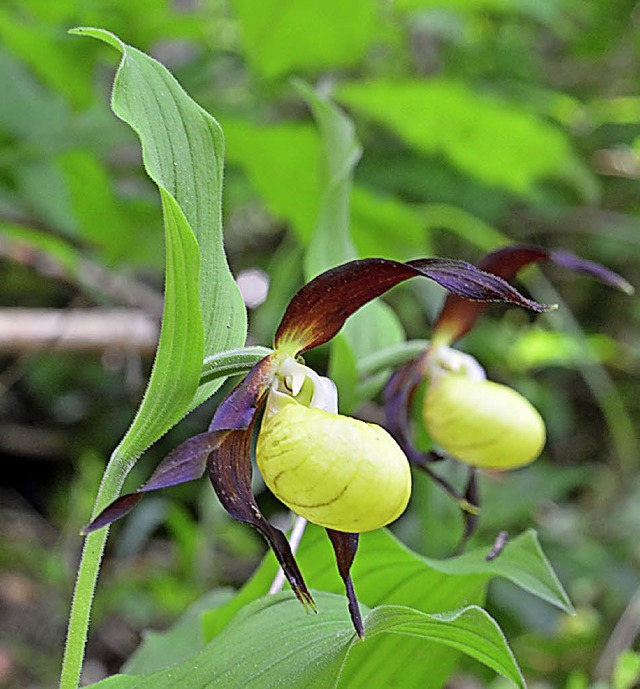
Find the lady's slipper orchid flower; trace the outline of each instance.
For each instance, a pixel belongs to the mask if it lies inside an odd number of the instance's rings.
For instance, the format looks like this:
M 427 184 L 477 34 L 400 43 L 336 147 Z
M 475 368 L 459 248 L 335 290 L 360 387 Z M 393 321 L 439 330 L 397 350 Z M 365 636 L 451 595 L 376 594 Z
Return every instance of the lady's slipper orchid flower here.
M 480 468 L 498 470 L 513 469 L 533 462 L 542 453 L 546 434 L 543 420 L 533 406 L 520 394 L 507 386 L 486 380 L 485 372 L 475 358 L 449 347 L 452 343 L 470 330 L 486 307 L 486 303 L 474 302 L 449 294 L 435 325 L 431 345 L 424 353 L 398 370 L 390 379 L 385 390 L 386 408 L 389 428 L 412 463 L 425 471 L 460 502 L 465 521 L 463 544 L 476 526 L 479 505 L 475 469 Z M 586 274 L 627 293 L 633 293 L 633 287 L 621 277 L 598 264 L 578 257 L 566 251 L 552 251 L 532 246 L 514 245 L 499 249 L 485 256 L 479 264 L 480 268 L 511 281 L 520 270 L 530 264 L 550 261 L 567 269 Z M 443 451 L 421 452 L 412 445 L 409 424 L 410 409 L 417 389 L 425 378 L 428 386 L 422 408 L 425 426 L 437 448 Z M 431 468 L 431 463 L 440 460 L 449 455 L 471 467 L 467 486 L 461 495 Z
M 337 391 L 331 381 L 316 374 L 298 359 L 304 352 L 327 342 L 341 329 L 348 317 L 369 301 L 409 278 L 422 276 L 434 280 L 460 298 L 481 301 L 508 301 L 540 312 L 549 308 L 526 298 L 504 280 L 464 262 L 449 259 L 429 258 L 402 263 L 384 259 L 355 260 L 325 272 L 300 289 L 288 306 L 275 336 L 274 350 L 256 364 L 217 409 L 208 430 L 184 442 L 163 460 L 147 483 L 136 492 L 123 496 L 106 508 L 85 528 L 84 534 L 107 525 L 129 512 L 145 493 L 197 479 L 207 472 L 219 500 L 233 517 L 258 529 L 272 548 L 295 594 L 306 608 L 316 609 L 285 535 L 269 523 L 260 510 L 251 488 L 251 439 L 260 411 L 265 408 L 256 448 L 257 463 L 267 485 L 282 502 L 310 521 L 326 528 L 335 552 L 339 572 L 345 583 L 352 621 L 359 636 L 365 635 L 349 571 L 358 547 L 358 533 L 382 527 L 401 515 L 408 502 L 411 486 L 409 464 L 398 444 L 384 429 L 337 413 Z
M 403 513 L 408 503 L 411 490 L 411 476 L 408 460 L 395 441 L 382 427 L 337 414 L 337 391 L 332 382 L 290 358 L 285 358 L 271 385 L 257 442 L 256 461 L 265 483 L 278 499 L 299 515 L 317 525 L 350 533 L 370 531 L 387 525 Z

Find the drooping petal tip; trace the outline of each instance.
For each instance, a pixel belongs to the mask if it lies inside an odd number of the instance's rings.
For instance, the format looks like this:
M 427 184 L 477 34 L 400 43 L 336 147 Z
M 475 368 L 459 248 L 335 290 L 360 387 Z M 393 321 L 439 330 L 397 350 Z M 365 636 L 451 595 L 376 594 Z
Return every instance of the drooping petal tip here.
M 580 257 L 566 250 L 558 249 L 550 252 L 550 258 L 555 264 L 573 271 L 585 274 L 596 279 L 605 284 L 632 296 L 635 292 L 634 286 L 621 276 L 598 263 Z
M 80 536 L 86 536 L 93 532 L 109 525 L 128 514 L 139 502 L 142 498 L 144 494 L 140 492 L 134 492 L 120 497 L 109 505 L 103 510 L 87 525 L 80 531 Z

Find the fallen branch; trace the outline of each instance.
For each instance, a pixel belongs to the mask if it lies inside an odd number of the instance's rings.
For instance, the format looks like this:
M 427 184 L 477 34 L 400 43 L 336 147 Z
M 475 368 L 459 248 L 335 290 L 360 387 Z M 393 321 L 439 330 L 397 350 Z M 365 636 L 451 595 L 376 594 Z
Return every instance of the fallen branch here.
M 143 353 L 152 353 L 155 349 L 159 335 L 159 321 L 137 309 L 115 309 L 99 308 L 77 309 L 45 309 L 5 308 L 0 310 L 0 351 L 18 353 L 42 350 L 92 351 L 114 349 L 136 350 Z

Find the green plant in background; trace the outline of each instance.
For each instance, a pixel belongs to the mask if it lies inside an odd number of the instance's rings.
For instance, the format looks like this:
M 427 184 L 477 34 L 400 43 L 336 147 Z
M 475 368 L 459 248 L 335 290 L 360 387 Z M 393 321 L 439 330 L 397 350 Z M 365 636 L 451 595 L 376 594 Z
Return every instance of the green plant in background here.
M 341 330 L 348 317 L 393 286 L 415 276 L 428 276 L 461 298 L 482 302 L 506 300 L 543 312 L 547 308 L 525 298 L 499 276 L 458 260 L 429 258 L 402 263 L 387 259 L 360 259 L 326 270 L 305 286 L 292 299 L 276 332 L 274 351 L 251 348 L 229 350 L 229 345 L 241 345 L 245 330 L 244 313 L 226 267 L 220 233 L 222 138 L 217 124 L 192 102 L 162 66 L 103 30 L 78 28 L 76 32 L 102 39 L 123 53 L 114 87 L 113 110 L 140 134 L 145 167 L 160 190 L 164 210 L 167 258 L 163 328 L 149 385 L 131 429 L 114 453 L 101 485 L 77 580 L 60 687 L 74 687 L 78 684 L 91 600 L 106 536 L 98 530 L 130 511 L 146 493 L 193 480 L 207 471 L 220 501 L 231 515 L 256 527 L 269 542 L 296 596 L 307 607 L 318 610 L 285 536 L 262 515 L 251 489 L 251 441 L 258 412 L 267 405 L 257 445 L 257 462 L 274 493 L 307 520 L 327 528 L 348 597 L 350 616 L 358 638 L 373 638 L 357 650 L 332 597 L 321 588 L 315 595 L 323 607 L 323 623 L 292 615 L 289 595 L 248 603 L 229 624 L 216 628 L 217 638 L 201 649 L 182 649 L 188 659 L 159 669 L 155 654 L 131 676 L 107 681 L 112 686 L 200 686 L 205 678 L 206 686 L 267 686 L 284 680 L 291 687 L 336 685 L 352 672 L 369 671 L 382 633 L 407 634 L 466 653 L 523 687 L 523 677 L 495 622 L 477 605 L 428 608 L 378 604 L 362 617 L 351 575 L 360 533 L 375 530 L 396 519 L 406 508 L 411 488 L 405 454 L 382 429 L 339 415 L 335 385 L 301 364 L 300 355 L 329 341 Z M 347 206 L 355 140 L 347 120 L 325 99 L 318 99 L 302 85 L 327 140 L 325 189 L 319 222 L 307 253 L 309 265 L 334 264 L 350 251 Z M 483 580 L 499 572 L 567 610 L 569 604 L 533 538 L 525 536 L 508 546 L 497 569 L 493 564 L 504 544 L 484 557 L 475 553 L 449 562 L 440 575 L 471 577 L 478 602 L 483 600 Z M 219 406 L 207 432 L 191 438 L 171 453 L 138 492 L 116 497 L 136 457 L 188 411 L 212 395 L 224 378 L 258 358 L 245 378 Z M 475 305 L 471 311 L 456 301 L 447 303 L 435 332 L 433 352 L 471 327 L 483 307 Z M 614 274 L 571 255 L 557 253 L 554 260 L 626 288 L 627 284 Z M 524 263 L 550 257 L 522 258 L 530 249 L 516 248 L 495 268 L 509 277 Z M 440 686 L 456 659 L 449 651 L 429 672 L 430 686 Z M 385 310 L 364 312 L 373 333 L 390 317 Z M 414 388 L 404 384 L 399 394 L 405 413 Z M 365 554 L 358 560 L 379 567 L 381 554 Z M 421 573 L 439 572 L 436 563 L 419 563 Z M 416 668 L 413 681 L 425 686 L 424 668 Z M 377 683 L 399 671 L 389 663 Z M 256 642 L 266 636 L 277 641 L 255 650 Z M 254 663 L 244 665 L 236 660 L 251 652 Z M 205 155 L 208 149 L 217 165 L 211 170 Z M 455 432 L 466 433 L 466 413 Z M 456 375 L 461 367 L 450 373 L 437 355 L 444 375 Z M 359 354 L 357 337 L 346 345 Z M 215 231 L 209 237 L 197 229 L 202 225 Z M 282 644 L 298 653 L 281 656 Z M 336 229 L 343 245 L 331 241 Z M 407 446 L 406 434 L 398 433 L 401 445 Z M 515 437 L 512 448 L 522 445 L 522 437 Z M 176 375 L 174 356 L 183 368 Z
M 300 285 L 345 262 L 381 255 L 403 263 L 416 256 L 448 255 L 472 258 L 508 244 L 566 246 L 634 277 L 637 236 L 633 148 L 639 119 L 633 65 L 636 58 L 631 3 L 507 3 L 416 0 L 389 3 L 289 3 L 206 3 L 190 8 L 149 0 L 142 5 L 8 0 L 0 10 L 0 81 L 7 96 L 0 108 L 0 267 L 8 305 L 128 304 L 158 315 L 162 300 L 137 279 L 160 285 L 162 256 L 156 188 L 161 192 L 166 238 L 166 308 L 161 343 L 147 395 L 135 422 L 111 460 L 93 516 L 118 496 L 128 470 L 133 488 L 153 471 L 149 462 L 207 426 L 202 408 L 162 440 L 165 431 L 213 392 L 218 409 L 225 395 L 214 391 L 227 377 L 246 373 L 274 350 L 245 344 L 244 310 L 228 270 L 221 234 L 221 165 L 225 157 L 225 249 L 234 272 L 259 266 L 270 278 L 268 302 L 250 312 L 248 343 L 272 343 L 273 329 Z M 424 665 L 410 660 L 428 657 L 433 687 L 467 671 L 493 688 L 492 668 L 517 677 L 509 652 L 493 655 L 484 670 L 435 637 L 454 643 L 476 627 L 502 644 L 485 615 L 473 607 L 459 617 L 429 617 L 475 605 L 487 608 L 503 628 L 530 686 L 589 686 L 601 677 L 629 684 L 636 667 L 621 652 L 631 647 L 636 564 L 637 438 L 634 430 L 637 308 L 589 283 L 551 272 L 563 299 L 534 267 L 517 274 L 537 301 L 561 305 L 530 328 L 522 309 L 478 320 L 462 341 L 460 332 L 437 344 L 447 306 L 437 314 L 442 291 L 430 280 L 415 280 L 358 310 L 326 345 L 305 353 L 307 370 L 324 372 L 337 383 L 339 420 L 359 417 L 386 425 L 414 466 L 412 500 L 393 530 L 410 552 L 384 529 L 359 534 L 357 556 L 339 569 L 323 529 L 309 524 L 294 560 L 321 613 L 305 617 L 294 599 L 259 599 L 277 587 L 277 559 L 268 554 L 255 577 L 237 595 L 214 587 L 174 628 L 145 641 L 123 668 L 108 684 L 211 682 L 268 686 L 272 676 L 295 687 L 303 666 L 317 669 L 306 677 L 310 685 L 369 686 L 401 675 L 405 686 L 424 687 Z M 99 657 L 106 615 L 124 618 L 133 629 L 161 623 L 211 587 L 244 581 L 261 545 L 252 530 L 230 521 L 206 485 L 194 493 L 189 485 L 144 501 L 113 538 L 94 609 L 91 659 Z M 24 546 L 9 547 L 48 590 L 47 605 L 67 597 L 65 567 L 74 567 L 77 527 L 87 520 L 95 471 L 134 412 L 136 354 L 127 348 L 125 390 L 111 349 L 99 358 L 53 352 L 9 358 L 0 378 L 3 414 L 18 423 L 35 403 L 40 424 L 62 429 L 64 453 L 79 478 L 40 508 L 64 534 L 65 550 L 51 554 L 51 540 L 27 557 Z M 545 419 L 548 442 L 542 461 L 499 476 L 464 463 L 489 464 L 450 430 L 468 426 L 467 377 L 473 371 L 486 378 L 472 389 L 503 392 L 536 419 L 526 397 Z M 219 118 L 222 129 L 191 101 L 157 62 L 112 38 L 125 55 L 113 93 L 113 107 L 135 132 L 109 118 L 94 82 L 108 76 L 101 64 L 112 48 L 66 37 L 67 27 L 86 23 L 107 28 L 167 64 L 197 101 Z M 77 680 L 90 600 L 105 532 L 89 535 L 74 605 L 65 674 L 68 687 Z M 1 640 L 27 675 L 51 684 L 38 643 L 23 656 L 23 633 Z M 514 536 L 534 523 L 579 612 L 568 621 L 544 601 L 566 610 L 570 606 L 531 533 Z M 285 532 L 287 520 L 255 474 L 251 486 L 266 521 Z M 354 583 L 367 640 L 358 644 L 344 607 L 345 578 Z M 272 419 L 310 418 L 309 382 L 296 403 Z M 275 628 L 297 663 L 287 663 L 275 642 L 256 655 L 255 634 L 271 639 Z M 266 420 L 258 459 L 266 476 L 276 438 Z M 421 557 L 449 555 L 466 532 L 471 551 L 450 560 Z M 156 186 L 141 179 L 135 134 L 142 140 L 145 167 Z M 286 370 L 267 389 L 289 396 Z M 535 247 L 543 260 L 563 264 L 560 251 Z M 255 656 L 256 675 L 243 674 L 242 656 Z M 493 427 L 490 416 L 475 431 L 472 446 Z M 536 453 L 541 428 L 535 425 L 532 446 L 526 460 Z M 326 636 L 322 621 L 335 626 L 335 644 Z M 480 658 L 483 649 L 473 641 L 463 648 Z M 301 450 L 290 436 L 292 463 Z M 138 465 L 136 456 L 158 443 Z M 295 509 L 295 495 L 279 494 Z M 17 570 L 9 554 L 2 567 Z

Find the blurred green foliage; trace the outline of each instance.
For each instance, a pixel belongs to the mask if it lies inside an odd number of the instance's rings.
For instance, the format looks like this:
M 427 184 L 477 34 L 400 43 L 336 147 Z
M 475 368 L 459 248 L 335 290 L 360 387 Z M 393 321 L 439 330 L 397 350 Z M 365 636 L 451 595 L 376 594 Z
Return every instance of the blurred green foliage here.
M 434 253 L 472 260 L 503 241 L 522 241 L 569 249 L 605 264 L 640 285 L 640 180 L 639 15 L 632 0 L 400 0 L 392 1 L 154 0 L 3 0 L 0 19 L 0 305 L 61 308 L 120 304 L 112 290 L 86 276 L 97 269 L 161 290 L 163 260 L 160 201 L 154 185 L 143 174 L 136 136 L 110 113 L 105 103 L 115 63 L 110 48 L 66 34 L 74 25 L 102 26 L 166 64 L 193 98 L 221 122 L 226 136 L 224 227 L 233 272 L 258 267 L 271 277 L 269 299 L 250 313 L 250 341 L 268 345 L 283 305 L 302 281 L 301 249 L 312 243 L 325 189 L 322 133 L 291 77 L 302 77 L 347 110 L 364 153 L 353 171 L 349 226 L 357 255 L 405 259 Z M 529 469 L 502 477 L 483 476 L 484 507 L 478 540 L 489 543 L 500 528 L 517 532 L 533 524 L 580 614 L 571 620 L 498 585 L 492 589 L 491 610 L 507 632 L 532 687 L 589 688 L 612 673 L 618 655 L 633 644 L 639 624 L 627 607 L 640 583 L 638 446 L 640 345 L 638 302 L 550 268 L 548 272 L 563 300 L 562 312 L 576 319 L 584 330 L 544 317 L 531 328 L 526 314 L 498 307 L 462 344 L 488 368 L 492 378 L 510 381 L 537 405 L 549 425 L 547 456 Z M 16 347 L 0 354 L 0 450 L 8 470 L 2 489 L 1 559 L 3 632 L 17 619 L 28 620 L 21 635 L 2 635 L 13 670 L 6 682 L 50 686 L 54 681 L 62 627 L 78 545 L 77 530 L 88 516 L 104 460 L 128 426 L 140 396 L 149 358 L 134 350 L 74 353 L 47 349 L 33 353 Z M 114 671 L 135 645 L 135 631 L 150 624 L 163 625 L 206 589 L 244 581 L 261 554 L 261 541 L 225 517 L 205 486 L 201 496 L 190 487 L 171 490 L 161 502 L 148 501 L 116 532 L 97 597 L 96 630 L 89 653 L 103 671 Z M 406 543 L 428 556 L 448 555 L 461 529 L 455 504 L 421 476 L 409 511 L 395 529 Z M 398 290 L 388 297 L 409 336 L 425 338 L 442 295 L 436 287 L 421 284 Z M 134 471 L 130 485 L 137 486 L 165 452 L 206 425 L 212 406 L 198 410 L 157 445 Z M 638 672 L 637 655 L 621 655 L 614 686 L 633 686 L 626 677 Z M 549 286 L 532 270 L 524 282 L 539 298 Z M 333 364 L 346 382 L 355 374 L 347 353 Z M 360 414 L 376 419 L 380 410 L 375 399 Z M 37 635 L 45 610 L 53 635 Z M 264 493 L 264 508 L 277 517 L 279 506 Z M 20 597 L 6 584 L 17 580 L 30 595 Z M 322 369 L 327 353 L 318 353 L 313 362 Z M 104 640 L 109 636 L 123 639 L 114 649 Z M 344 389 L 345 405 L 360 401 Z M 423 308 L 405 297 L 410 289 Z

